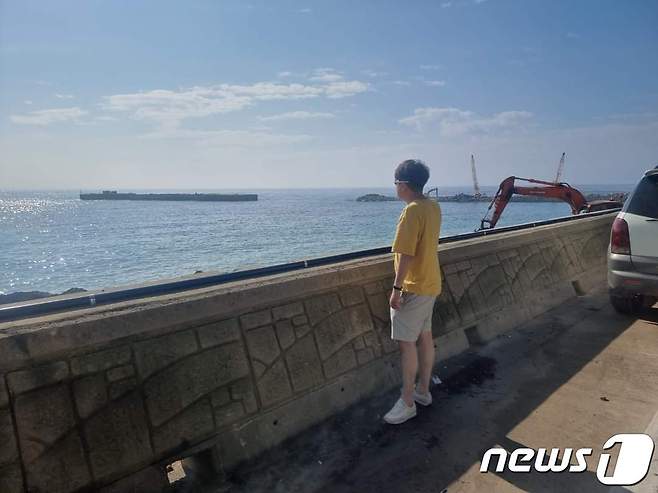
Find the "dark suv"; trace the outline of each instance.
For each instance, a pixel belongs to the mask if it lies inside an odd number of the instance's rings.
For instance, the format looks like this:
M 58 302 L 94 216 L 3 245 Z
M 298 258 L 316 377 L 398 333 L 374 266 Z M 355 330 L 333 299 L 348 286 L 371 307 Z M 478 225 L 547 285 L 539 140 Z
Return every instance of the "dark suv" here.
M 608 254 L 608 283 L 611 303 L 619 313 L 633 313 L 645 306 L 652 306 L 658 299 L 658 166 L 654 169 L 646 172 L 614 221 L 611 233 L 611 238 Z

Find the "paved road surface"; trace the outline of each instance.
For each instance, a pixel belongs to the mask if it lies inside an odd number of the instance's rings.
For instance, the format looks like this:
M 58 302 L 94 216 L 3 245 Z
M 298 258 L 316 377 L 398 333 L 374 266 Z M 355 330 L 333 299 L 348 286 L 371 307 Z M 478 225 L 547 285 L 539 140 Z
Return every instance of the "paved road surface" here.
M 619 315 L 611 309 L 604 294 L 578 298 L 531 321 L 521 328 L 440 365 L 438 372 L 445 382 L 433 389 L 434 403 L 430 408 L 419 408 L 418 417 L 400 426 L 385 425 L 380 419 L 397 397 L 395 391 L 356 406 L 272 451 L 256 463 L 239 468 L 223 483 L 210 486 L 207 491 L 256 492 L 419 492 L 448 493 L 529 491 L 538 492 L 636 491 L 658 492 L 658 465 L 655 460 L 645 480 L 633 487 L 609 487 L 598 483 L 595 471 L 603 443 L 615 433 L 650 433 L 658 444 L 658 308 L 653 308 L 638 319 Z M 510 451 L 520 447 L 594 448 L 586 471 L 582 473 L 479 473 L 483 451 L 498 445 Z M 613 464 L 618 449 L 613 449 Z

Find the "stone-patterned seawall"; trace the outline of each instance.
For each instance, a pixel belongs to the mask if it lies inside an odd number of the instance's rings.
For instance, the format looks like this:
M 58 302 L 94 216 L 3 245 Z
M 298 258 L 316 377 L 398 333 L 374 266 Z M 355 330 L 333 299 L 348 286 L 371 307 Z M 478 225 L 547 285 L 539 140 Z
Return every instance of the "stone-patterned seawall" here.
M 396 347 L 390 339 L 388 298 L 392 281 L 392 263 L 389 255 L 177 294 L 0 324 L 0 492 L 138 491 L 157 491 L 165 480 L 164 465 L 210 449 L 216 462 L 227 469 L 367 396 L 399 385 Z M 605 287 L 605 258 L 613 214 L 449 244 L 439 248 L 445 287 L 434 312 L 434 334 L 440 359 L 462 351 L 471 344 L 485 341 L 593 286 Z

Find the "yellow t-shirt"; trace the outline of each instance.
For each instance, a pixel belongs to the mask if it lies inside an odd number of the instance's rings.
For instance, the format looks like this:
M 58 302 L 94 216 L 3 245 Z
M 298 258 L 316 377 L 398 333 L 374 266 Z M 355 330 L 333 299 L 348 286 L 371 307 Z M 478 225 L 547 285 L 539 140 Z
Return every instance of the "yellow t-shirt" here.
M 420 199 L 411 202 L 405 207 L 399 218 L 395 238 L 391 249 L 394 254 L 394 265 L 396 273 L 401 254 L 411 255 L 413 258 L 403 283 L 403 289 L 419 295 L 438 296 L 441 291 L 441 277 L 437 252 L 441 220 L 441 212 L 439 204 L 433 199 Z

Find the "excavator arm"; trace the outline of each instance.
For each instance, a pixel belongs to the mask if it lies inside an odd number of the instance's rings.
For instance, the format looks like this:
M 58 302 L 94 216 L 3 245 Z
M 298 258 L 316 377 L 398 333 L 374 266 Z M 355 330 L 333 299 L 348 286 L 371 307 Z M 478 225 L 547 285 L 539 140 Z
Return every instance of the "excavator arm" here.
M 554 183 L 540 180 L 523 178 L 511 176 L 501 182 L 498 190 L 488 208 L 486 215 L 481 221 L 481 225 L 480 230 L 491 229 L 495 227 L 503 212 L 513 195 L 534 196 L 552 198 L 564 201 L 570 205 L 573 214 L 578 214 L 587 209 L 589 205 L 581 192 L 565 183 Z M 516 186 L 516 180 L 545 186 Z

